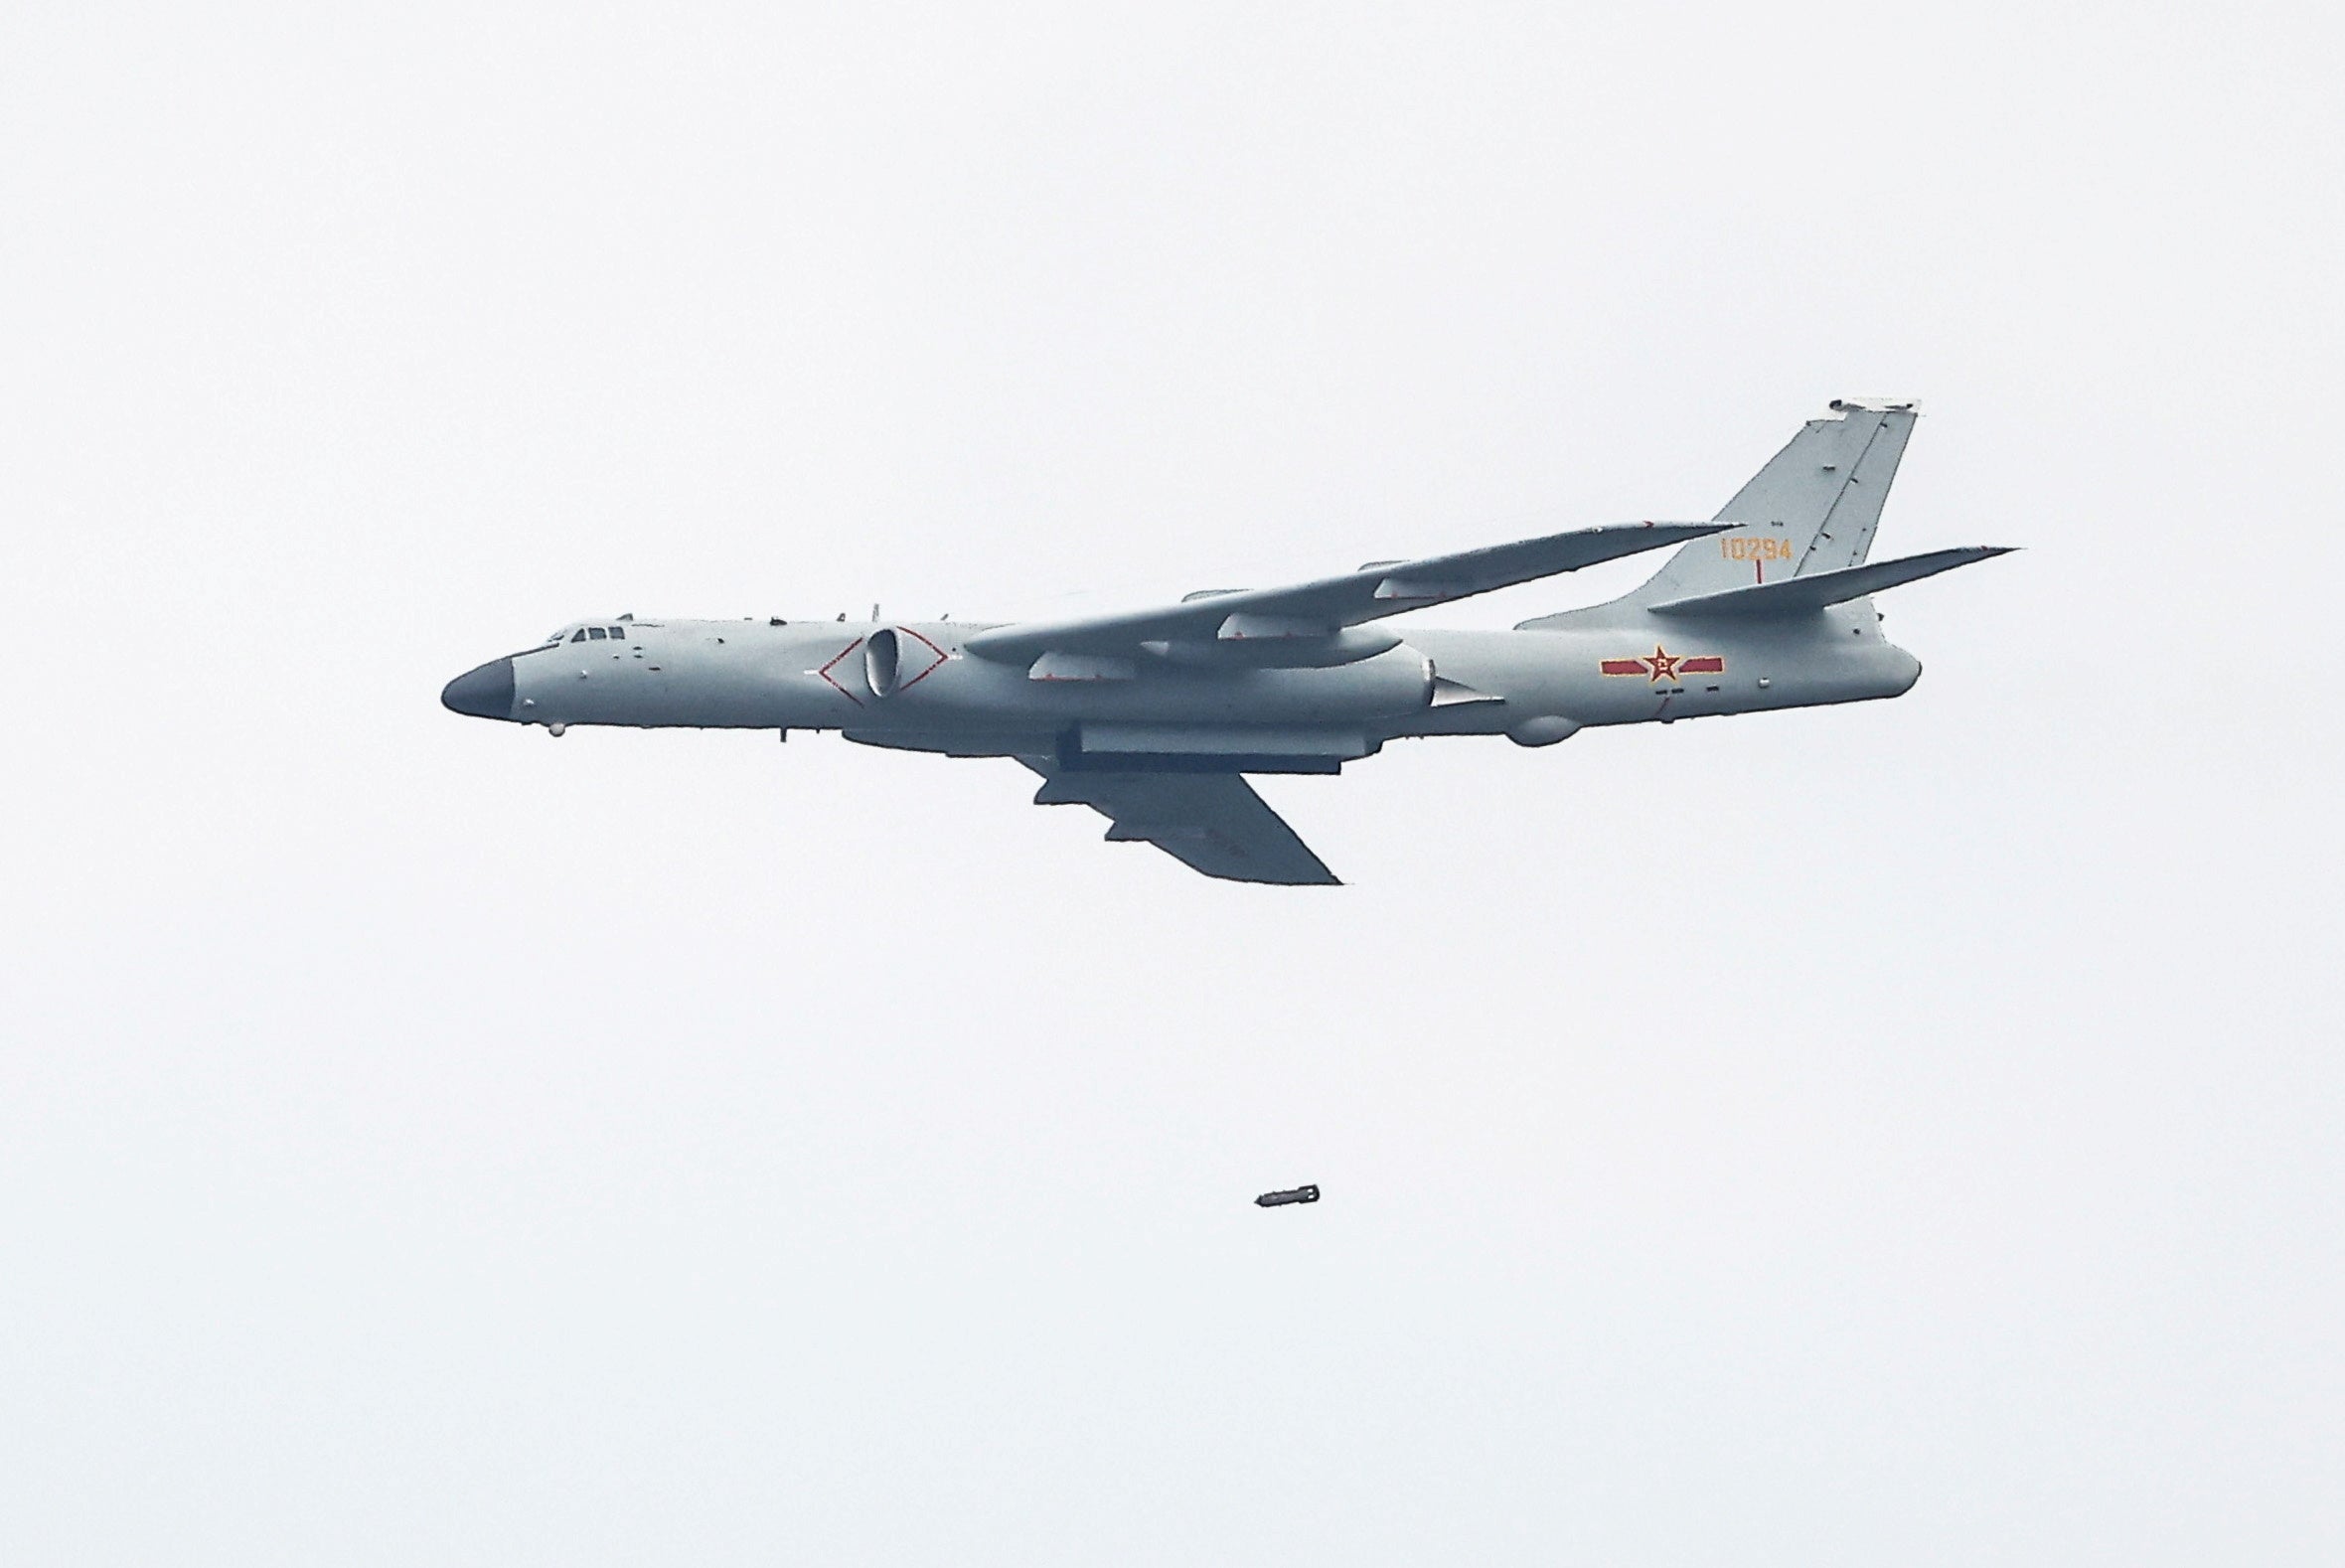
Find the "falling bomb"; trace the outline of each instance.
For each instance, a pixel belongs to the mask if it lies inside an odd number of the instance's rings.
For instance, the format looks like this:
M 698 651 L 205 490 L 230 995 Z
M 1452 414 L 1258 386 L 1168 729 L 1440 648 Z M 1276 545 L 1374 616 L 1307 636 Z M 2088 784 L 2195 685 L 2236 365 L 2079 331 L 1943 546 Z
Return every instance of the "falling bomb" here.
M 1258 1206 L 1268 1207 L 1299 1203 L 1312 1203 L 1320 1200 L 1321 1194 L 1319 1186 L 1315 1184 L 1307 1184 L 1296 1188 L 1267 1192 L 1254 1199 Z

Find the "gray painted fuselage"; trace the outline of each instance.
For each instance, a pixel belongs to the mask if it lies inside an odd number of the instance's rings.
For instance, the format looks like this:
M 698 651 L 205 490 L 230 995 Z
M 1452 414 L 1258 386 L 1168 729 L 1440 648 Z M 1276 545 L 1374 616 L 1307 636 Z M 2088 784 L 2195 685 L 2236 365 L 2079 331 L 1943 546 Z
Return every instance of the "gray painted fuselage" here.
M 1408 560 L 1387 560 L 1282 588 L 1199 593 L 1146 609 L 1004 624 L 616 620 L 565 629 L 542 647 L 482 666 L 450 684 L 442 699 L 457 711 L 564 731 L 574 724 L 837 730 L 867 745 L 1017 759 L 1043 778 L 1037 804 L 1084 804 L 1110 819 L 1109 839 L 1146 841 L 1210 876 L 1287 884 L 1331 883 L 1335 876 L 1243 780 L 1250 773 L 1333 773 L 1399 737 L 1503 734 L 1523 745 L 1546 745 L 1588 728 L 1895 698 L 1916 684 L 1921 663 L 1883 638 L 1871 594 L 2004 552 L 1972 546 L 1872 562 L 1870 545 L 1916 414 L 1910 404 L 1835 402 L 1832 417 L 1808 421 L 1710 523 L 1617 523 Z M 1496 630 L 1421 629 L 1403 618 L 1448 602 L 1662 548 L 1673 550 L 1646 582 L 1614 600 Z
M 1919 678 L 1920 661 L 1883 639 L 1867 602 L 1786 624 L 1768 621 L 1694 624 L 1618 608 L 1598 626 L 1528 630 L 1407 629 L 1402 645 L 1363 662 L 1329 669 L 1197 670 L 1165 663 L 1118 680 L 1033 680 L 1025 669 L 966 655 L 962 643 L 982 625 L 897 622 L 900 685 L 883 696 L 874 692 L 864 654 L 878 623 L 671 620 L 603 624 L 625 632 L 624 640 L 556 641 L 476 671 L 491 716 L 532 724 L 837 730 L 870 743 L 971 754 L 1023 754 L 1055 748 L 1066 731 L 1107 723 L 1241 732 L 1249 728 L 1358 731 L 1371 743 L 1406 736 L 1508 733 L 1561 738 L 1555 719 L 1577 726 L 1613 725 L 1898 697 Z M 1638 672 L 1605 674 L 1633 661 Z

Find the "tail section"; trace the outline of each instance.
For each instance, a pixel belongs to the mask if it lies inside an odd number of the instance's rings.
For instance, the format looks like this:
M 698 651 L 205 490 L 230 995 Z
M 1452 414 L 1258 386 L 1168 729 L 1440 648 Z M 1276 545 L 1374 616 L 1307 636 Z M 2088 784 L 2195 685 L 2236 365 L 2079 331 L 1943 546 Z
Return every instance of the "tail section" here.
M 1648 581 L 1608 603 L 1520 622 L 1516 630 L 1555 632 L 1562 664 L 1610 677 L 1642 676 L 1642 683 L 1606 681 L 1560 705 L 1574 723 L 1621 723 L 1896 698 L 1910 689 L 1922 672 L 1919 659 L 1887 642 L 1871 595 L 2008 552 L 1987 547 L 1945 549 L 1896 559 L 1868 562 L 1883 507 L 1917 417 L 1914 404 L 1833 401 L 1833 416 L 1809 421 L 1725 507 L 1714 524 L 1721 533 L 1682 544 Z
M 1641 607 L 1781 581 L 1794 576 L 1863 565 L 1867 557 L 1887 495 L 1918 414 L 1914 402 L 1833 401 L 1835 417 L 1810 420 L 1716 516 L 1740 527 L 1681 547 L 1652 578 L 1619 602 Z

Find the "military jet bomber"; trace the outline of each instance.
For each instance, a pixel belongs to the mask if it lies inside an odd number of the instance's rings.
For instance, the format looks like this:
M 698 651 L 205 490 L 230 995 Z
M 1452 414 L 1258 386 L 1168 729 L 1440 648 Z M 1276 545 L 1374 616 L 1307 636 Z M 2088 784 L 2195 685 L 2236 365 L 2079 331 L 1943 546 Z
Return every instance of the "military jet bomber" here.
M 459 713 L 545 727 L 557 737 L 573 724 L 838 730 L 858 743 L 958 756 L 1016 757 L 1042 777 L 1036 804 L 1085 804 L 1109 818 L 1108 840 L 1149 842 L 1206 875 L 1267 884 L 1332 884 L 1337 878 L 1246 782 L 1247 773 L 1330 774 L 1401 737 L 1503 734 L 1525 746 L 1547 746 L 1586 728 L 1901 697 L 1920 678 L 1921 662 L 1885 640 L 1870 594 L 2005 552 L 2001 548 L 1951 549 L 1867 564 L 1884 501 L 1917 416 L 1913 403 L 1833 401 L 1831 417 L 1812 420 L 1709 522 L 1613 524 L 1421 559 L 1372 561 L 1350 572 L 1281 588 L 1207 591 L 1153 609 L 1010 623 L 605 619 L 565 626 L 538 647 L 484 664 L 447 684 L 442 703 Z M 1529 619 L 1508 632 L 1393 626 L 1394 616 L 1663 547 L 1677 547 L 1649 581 L 1610 603 Z

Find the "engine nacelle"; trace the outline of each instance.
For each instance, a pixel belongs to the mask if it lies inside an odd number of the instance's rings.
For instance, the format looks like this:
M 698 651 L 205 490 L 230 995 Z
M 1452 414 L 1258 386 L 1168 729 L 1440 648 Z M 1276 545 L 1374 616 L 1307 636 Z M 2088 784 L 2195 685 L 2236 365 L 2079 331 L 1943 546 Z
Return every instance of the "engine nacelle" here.
M 1215 671 L 1143 667 L 1142 680 L 1110 684 L 1086 693 L 1083 717 L 1105 720 L 1123 718 L 1174 722 L 1201 721 L 1222 724 L 1316 724 L 1390 719 L 1421 711 L 1431 705 L 1435 679 L 1429 659 L 1405 644 L 1369 658 L 1331 668 L 1280 667 Z
M 881 626 L 867 634 L 860 649 L 864 689 L 904 722 L 913 714 L 951 728 L 971 723 L 1048 729 L 1080 721 L 1225 725 L 1357 723 L 1406 717 L 1432 706 L 1435 680 L 1429 659 L 1406 643 L 1335 667 L 1193 667 L 1147 657 L 1045 653 L 1028 668 L 994 660 L 956 658 L 937 649 L 919 629 Z
M 1308 634 L 1272 634 L 1244 627 L 1247 617 L 1232 616 L 1229 623 L 1240 627 L 1234 634 L 1226 624 L 1222 636 L 1211 639 L 1158 640 L 1141 643 L 1144 652 L 1172 664 L 1209 670 L 1333 668 L 1368 661 L 1403 645 L 1400 634 L 1381 627 L 1315 628 Z

